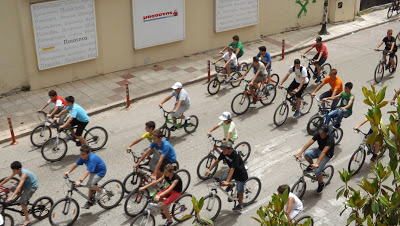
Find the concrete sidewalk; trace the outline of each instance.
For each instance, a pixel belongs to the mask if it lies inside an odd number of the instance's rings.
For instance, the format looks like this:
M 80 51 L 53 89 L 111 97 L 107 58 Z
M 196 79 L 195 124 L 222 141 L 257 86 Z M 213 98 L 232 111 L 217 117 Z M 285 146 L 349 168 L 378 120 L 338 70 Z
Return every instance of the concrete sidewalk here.
M 9 142 L 11 138 L 7 120 L 7 116 L 11 116 L 15 135 L 18 137 L 30 134 L 33 128 L 39 124 L 36 112 L 49 98 L 48 91 L 52 89 L 56 90 L 60 96 L 64 97 L 70 95 L 74 96 L 77 103 L 83 107 L 91 115 L 115 107 L 121 106 L 126 102 L 125 89 L 125 83 L 129 83 L 130 99 L 140 100 L 153 94 L 169 90 L 172 84 L 177 81 L 187 84 L 207 80 L 207 60 L 213 60 L 220 56 L 219 50 L 215 50 L 145 66 L 119 71 L 86 79 L 33 91 L 12 93 L 0 97 L 0 143 Z M 318 35 L 322 25 L 317 25 L 292 31 L 271 35 L 249 43 L 244 42 L 245 54 L 239 61 L 251 62 L 252 56 L 258 54 L 258 46 L 265 45 L 275 60 L 280 60 L 282 39 L 285 39 L 285 53 L 293 52 L 310 46 Z M 397 15 L 387 20 L 386 14 L 388 9 L 382 9 L 362 16 L 351 22 L 336 24 L 328 24 L 327 29 L 331 34 L 322 36 L 324 42 L 334 39 L 365 29 L 398 19 Z M 50 110 L 52 106 L 48 106 L 45 110 Z

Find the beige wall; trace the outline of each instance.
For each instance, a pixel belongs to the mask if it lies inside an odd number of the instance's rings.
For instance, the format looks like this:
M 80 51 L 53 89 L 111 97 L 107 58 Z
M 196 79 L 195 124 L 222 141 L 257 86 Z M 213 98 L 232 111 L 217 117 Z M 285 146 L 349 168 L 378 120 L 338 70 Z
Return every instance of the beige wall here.
M 133 50 L 132 4 L 130 0 L 95 0 L 99 55 L 97 59 L 82 62 L 41 71 L 37 70 L 37 64 L 30 12 L 30 4 L 41 0 L 0 0 L 1 19 L 0 26 L 3 30 L 10 31 L 0 37 L 0 46 L 11 51 L 0 52 L 1 64 L 7 62 L 5 66 L 0 68 L 1 82 L 0 93 L 11 89 L 20 87 L 29 81 L 32 89 L 37 89 L 102 74 L 147 64 L 151 64 L 219 47 L 225 45 L 231 41 L 231 37 L 237 33 L 242 41 L 248 41 L 257 39 L 261 36 L 284 31 L 292 28 L 318 24 L 322 21 L 323 1 L 319 0 L 315 4 L 310 0 L 307 9 L 307 15 L 302 14 L 301 19 L 296 16 L 302 8 L 292 0 L 259 0 L 260 8 L 259 24 L 243 28 L 218 33 L 214 32 L 214 0 L 203 1 L 185 0 L 185 40 L 153 47 L 137 50 Z M 13 74 L 13 79 L 8 78 L 8 74 Z M 4 21 L 11 21 L 5 25 Z

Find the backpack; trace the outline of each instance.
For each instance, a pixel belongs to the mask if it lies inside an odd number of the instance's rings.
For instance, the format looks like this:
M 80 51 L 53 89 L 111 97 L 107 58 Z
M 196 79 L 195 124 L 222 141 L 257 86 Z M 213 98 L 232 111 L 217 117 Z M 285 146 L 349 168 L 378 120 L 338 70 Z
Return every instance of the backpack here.
M 307 69 L 306 68 L 306 73 L 309 80 L 311 79 L 311 77 Z M 294 72 L 295 70 L 295 66 L 292 66 L 291 71 Z M 303 67 L 301 64 L 300 69 L 300 73 L 302 73 Z

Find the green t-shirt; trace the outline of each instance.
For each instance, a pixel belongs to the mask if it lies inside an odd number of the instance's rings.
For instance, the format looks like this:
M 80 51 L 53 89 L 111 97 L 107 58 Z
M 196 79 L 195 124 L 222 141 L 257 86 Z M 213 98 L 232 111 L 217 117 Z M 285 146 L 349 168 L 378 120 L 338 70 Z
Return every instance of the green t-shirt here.
M 342 92 L 340 97 L 341 97 L 340 107 L 344 107 L 348 105 L 349 102 L 351 97 L 355 97 L 354 96 L 351 92 L 349 95 L 346 95 L 345 91 Z M 354 99 L 353 102 L 349 108 L 347 109 L 349 117 L 351 114 L 352 116 L 352 108 L 354 103 Z
M 238 48 L 240 49 L 239 54 L 241 56 L 243 56 L 244 52 L 243 46 L 241 42 L 239 40 L 237 44 L 236 44 L 233 42 L 232 42 L 228 45 L 231 46 L 235 49 L 233 50 L 236 55 L 237 48 Z
M 232 121 L 228 124 L 224 123 L 224 121 L 221 121 L 218 125 L 218 126 L 222 126 L 224 130 L 224 138 L 226 138 L 228 133 L 230 132 L 231 134 L 229 139 L 231 139 L 234 143 L 237 138 L 237 132 L 236 127 L 234 122 Z

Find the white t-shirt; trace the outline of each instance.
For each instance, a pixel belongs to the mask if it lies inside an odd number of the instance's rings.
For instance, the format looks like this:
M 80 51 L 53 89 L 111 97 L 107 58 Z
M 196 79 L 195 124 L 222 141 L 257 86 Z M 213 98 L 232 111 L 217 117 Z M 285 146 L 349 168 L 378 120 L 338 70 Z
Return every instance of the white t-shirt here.
M 65 109 L 66 108 L 61 100 L 57 99 L 55 105 L 56 107 L 60 107 L 61 109 Z M 52 102 L 52 101 L 50 98 L 47 103 L 47 104 L 51 104 Z
M 233 52 L 231 56 L 229 56 L 229 52 L 227 52 L 222 56 L 223 58 L 226 62 L 231 59 L 232 59 L 231 64 L 233 64 L 235 66 L 239 65 L 238 64 L 236 55 L 235 55 Z
M 295 81 L 300 84 L 301 82 L 302 77 L 306 78 L 305 79 L 304 84 L 308 84 L 309 80 L 307 74 L 307 70 L 304 66 L 300 65 L 301 68 L 302 66 L 302 70 L 301 72 L 299 68 L 298 70 L 295 66 L 290 67 L 288 74 L 290 75 L 290 74 L 294 72 L 295 74 Z M 294 71 L 291 70 L 294 68 Z
M 289 198 L 292 197 L 293 197 L 295 201 L 292 206 L 291 211 L 291 212 L 296 211 L 301 211 L 303 210 L 303 206 L 302 202 L 296 195 L 291 192 L 289 194 Z M 284 208 L 285 212 L 287 209 L 287 203 Z
M 266 76 L 267 74 L 266 68 L 264 64 L 261 62 L 259 62 L 258 65 L 259 65 L 258 68 L 254 66 L 254 64 L 251 65 L 253 66 L 255 70 L 254 70 L 256 74 L 259 70 L 260 71 L 259 75 L 261 74 L 262 76 Z
M 176 99 L 176 103 L 175 104 L 179 103 L 178 102 L 178 101 L 183 100 L 181 106 L 184 107 L 190 107 L 190 102 L 191 104 L 190 98 L 187 92 L 185 91 L 187 90 L 181 89 L 179 93 L 179 97 L 176 96 L 178 96 L 177 92 L 174 90 L 172 91 L 171 96 L 177 97 Z

